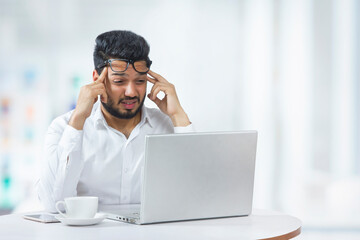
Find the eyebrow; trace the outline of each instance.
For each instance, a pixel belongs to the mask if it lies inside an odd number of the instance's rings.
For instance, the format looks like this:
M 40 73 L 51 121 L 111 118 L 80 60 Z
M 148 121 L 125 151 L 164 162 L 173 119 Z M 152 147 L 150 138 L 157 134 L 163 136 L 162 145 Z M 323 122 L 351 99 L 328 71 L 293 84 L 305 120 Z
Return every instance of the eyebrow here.
M 130 76 L 126 73 L 112 73 L 112 75 L 123 76 Z
M 130 76 L 126 73 L 112 73 L 112 75 L 121 76 Z M 142 76 L 147 74 L 146 73 L 137 73 L 138 76 Z

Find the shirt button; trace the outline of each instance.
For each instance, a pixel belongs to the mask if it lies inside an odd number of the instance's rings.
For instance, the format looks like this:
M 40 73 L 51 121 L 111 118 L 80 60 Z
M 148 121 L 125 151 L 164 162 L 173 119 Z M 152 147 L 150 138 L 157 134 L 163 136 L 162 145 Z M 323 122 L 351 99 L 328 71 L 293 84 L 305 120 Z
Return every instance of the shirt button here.
M 125 167 L 124 172 L 127 173 L 128 171 L 127 167 L 126 169 Z

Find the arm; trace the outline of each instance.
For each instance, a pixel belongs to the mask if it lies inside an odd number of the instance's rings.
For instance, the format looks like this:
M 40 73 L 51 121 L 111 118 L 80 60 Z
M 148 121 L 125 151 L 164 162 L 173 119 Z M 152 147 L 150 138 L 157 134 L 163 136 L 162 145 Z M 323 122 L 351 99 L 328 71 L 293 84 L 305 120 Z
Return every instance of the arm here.
M 55 203 L 64 198 L 77 195 L 76 189 L 83 167 L 83 162 L 81 158 L 81 148 L 82 144 L 83 128 L 85 121 L 90 115 L 94 104 L 97 100 L 99 94 L 102 100 L 107 101 L 107 97 L 104 82 L 107 71 L 105 67 L 100 76 L 94 69 L 93 83 L 83 86 L 80 91 L 77 105 L 70 118 L 68 117 L 57 118 L 50 126 L 46 135 L 41 174 L 40 180 L 38 184 L 38 195 L 46 210 L 51 211 L 55 211 Z
M 75 196 L 77 195 L 76 189 L 83 166 L 83 164 L 80 160 L 80 154 L 82 142 L 82 131 L 77 130 L 67 124 L 66 118 L 58 118 L 50 125 L 45 138 L 45 143 L 43 153 L 43 159 L 40 180 L 38 184 L 38 195 L 41 202 L 47 211 L 56 212 L 55 207 L 55 203 L 60 200 L 62 200 L 66 197 Z
M 148 98 L 154 102 L 159 108 L 162 112 L 169 116 L 172 122 L 174 127 L 174 131 L 177 132 L 177 129 L 183 128 L 187 128 L 192 129 L 192 125 L 187 115 L 181 105 L 176 93 L 175 86 L 167 81 L 167 80 L 160 75 L 150 70 L 149 70 L 148 74 L 152 77 L 147 76 L 148 81 L 154 84 L 152 88 L 150 93 L 148 94 Z M 161 101 L 156 95 L 161 91 L 164 92 L 165 96 Z

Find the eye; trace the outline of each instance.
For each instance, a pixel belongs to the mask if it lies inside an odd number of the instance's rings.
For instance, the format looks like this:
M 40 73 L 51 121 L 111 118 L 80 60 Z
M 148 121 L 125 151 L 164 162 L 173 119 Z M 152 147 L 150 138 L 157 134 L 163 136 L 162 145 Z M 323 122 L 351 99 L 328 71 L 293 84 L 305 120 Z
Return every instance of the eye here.
M 124 82 L 123 80 L 113 80 L 113 83 L 118 84 L 120 84 Z
M 147 81 L 143 80 L 137 80 L 136 83 L 140 85 L 141 84 L 145 83 Z

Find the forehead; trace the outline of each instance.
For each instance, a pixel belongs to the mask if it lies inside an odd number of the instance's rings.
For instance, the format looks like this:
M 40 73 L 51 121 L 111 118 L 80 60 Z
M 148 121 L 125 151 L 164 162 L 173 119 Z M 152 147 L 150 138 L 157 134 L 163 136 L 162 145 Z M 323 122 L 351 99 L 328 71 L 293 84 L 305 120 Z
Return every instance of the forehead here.
M 110 76 L 111 77 L 118 77 L 116 76 L 125 77 L 140 77 L 148 75 L 145 73 L 139 73 L 133 69 L 132 65 L 129 65 L 127 70 L 124 72 L 115 72 L 110 68 L 108 68 L 108 73 Z

